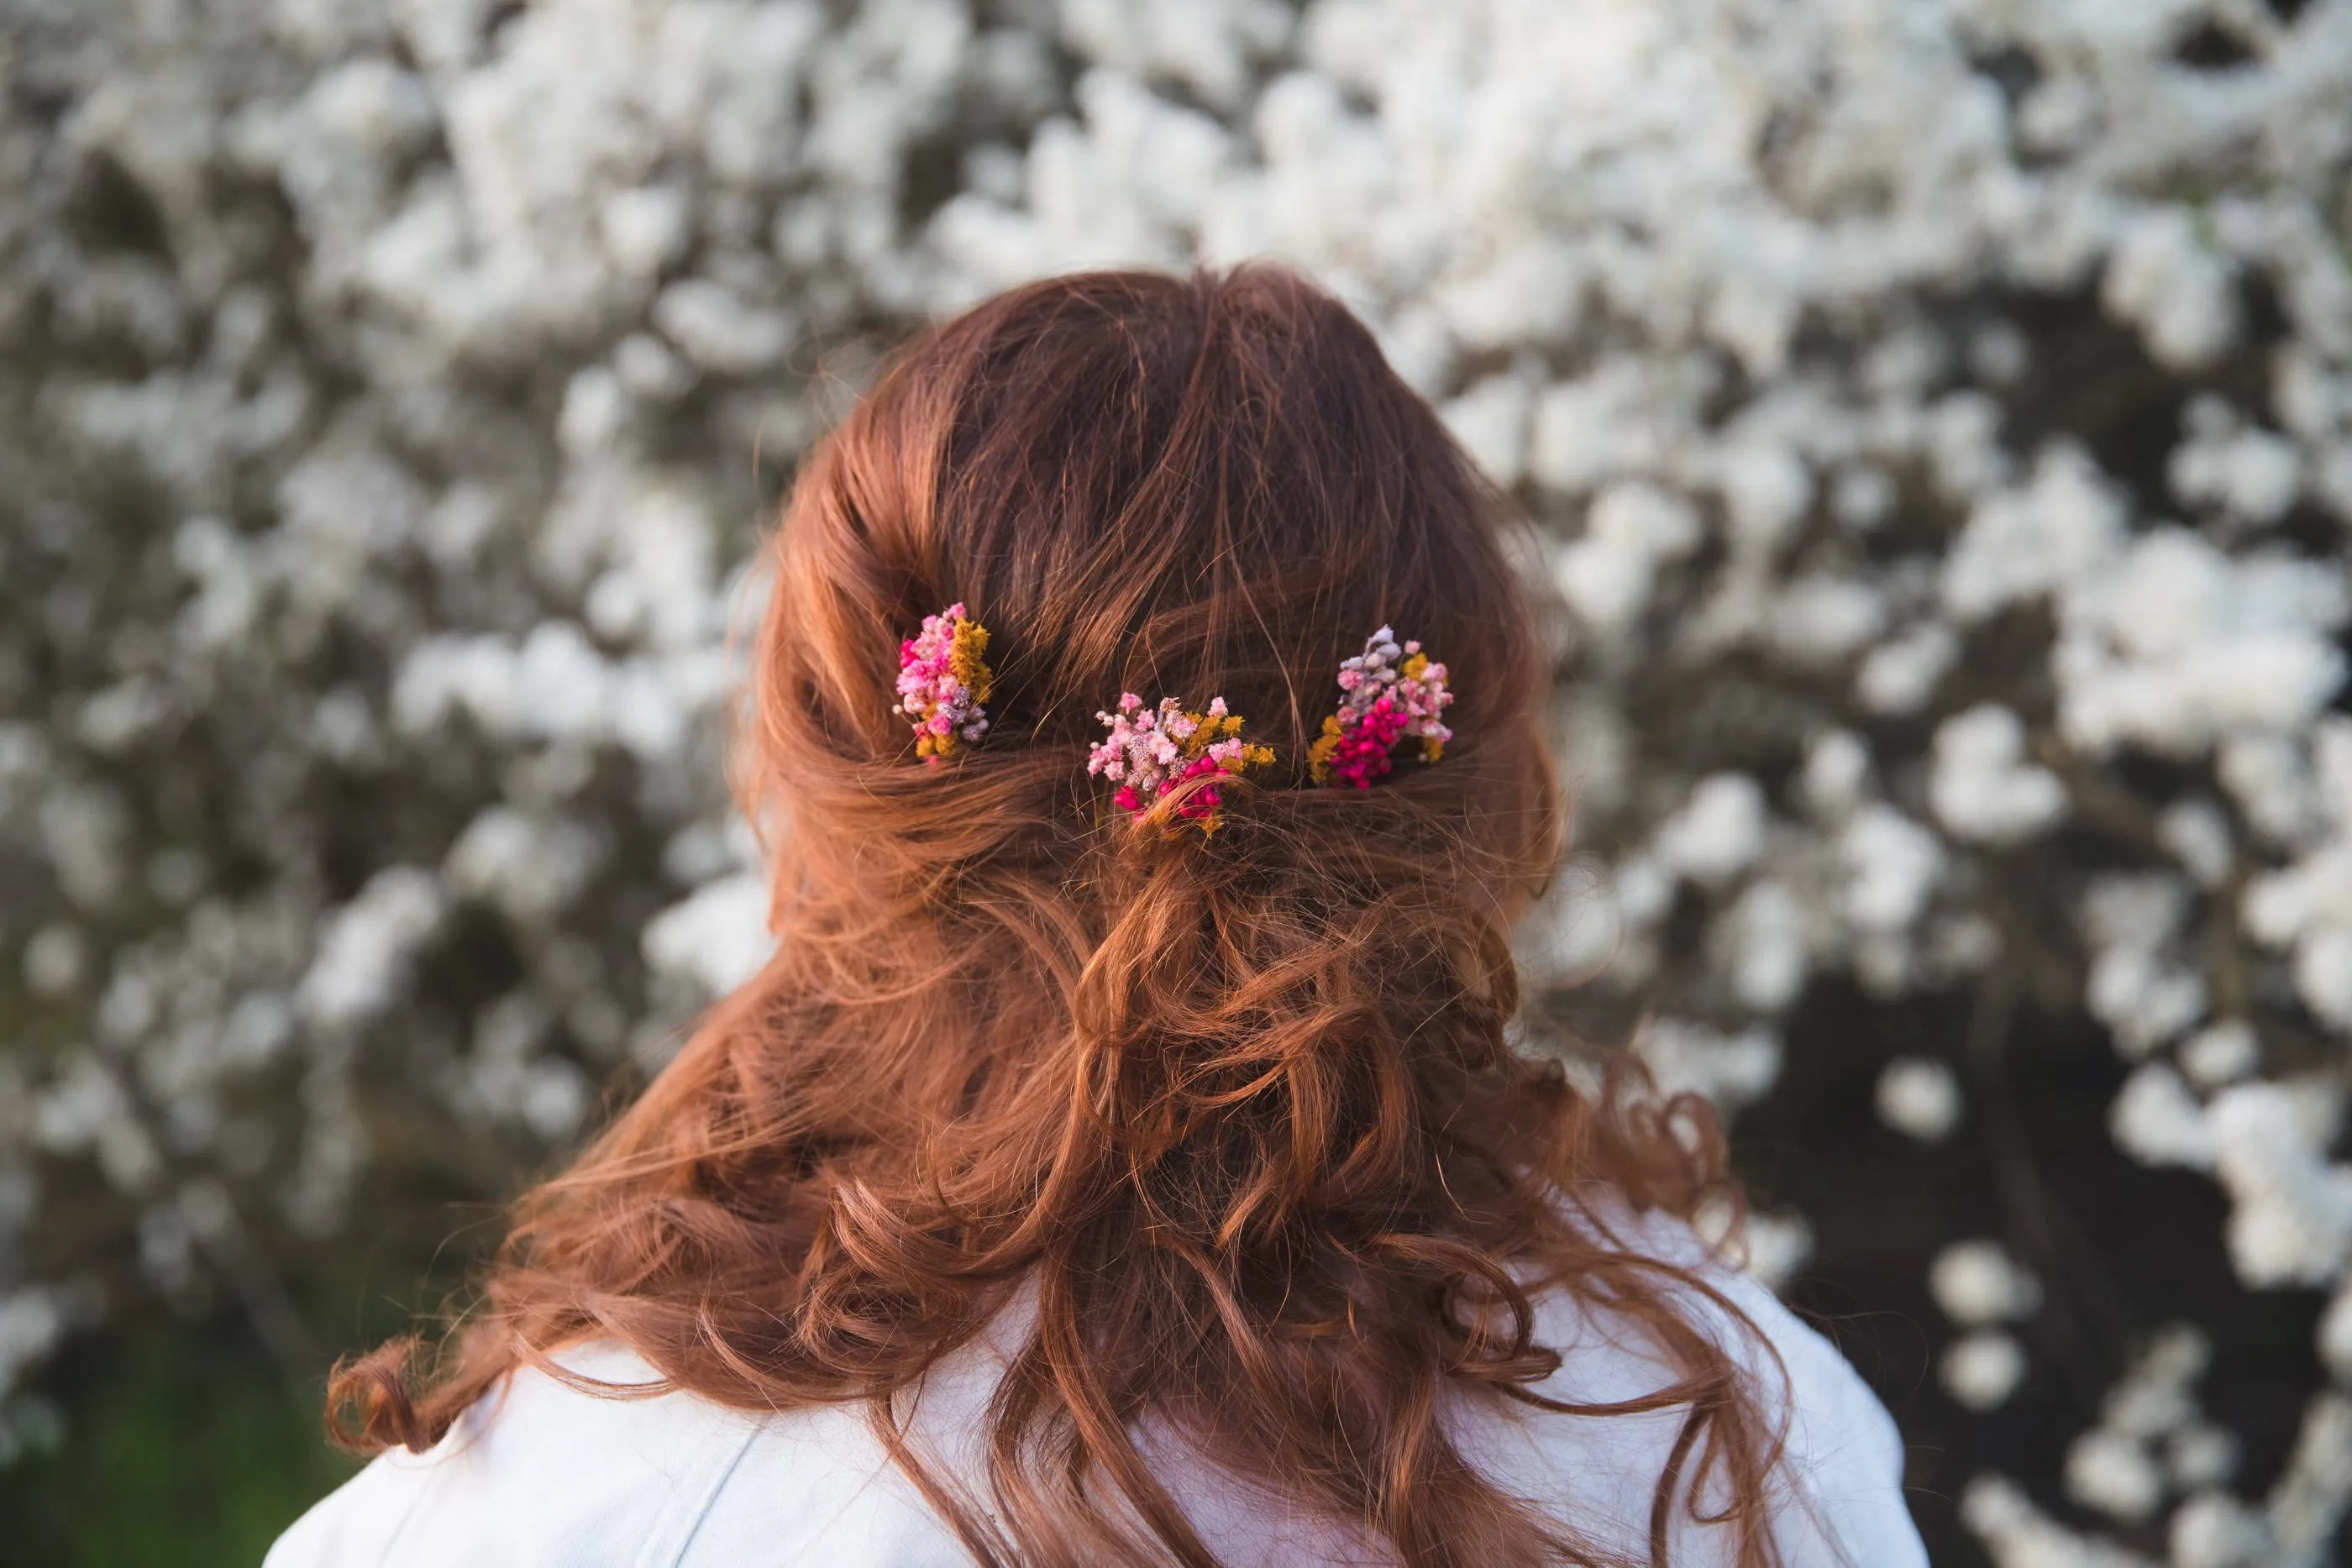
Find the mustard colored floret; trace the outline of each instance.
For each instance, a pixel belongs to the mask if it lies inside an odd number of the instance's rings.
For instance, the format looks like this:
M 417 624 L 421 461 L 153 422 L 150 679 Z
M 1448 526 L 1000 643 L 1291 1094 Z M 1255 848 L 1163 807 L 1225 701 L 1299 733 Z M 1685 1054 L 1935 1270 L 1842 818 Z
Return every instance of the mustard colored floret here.
M 1328 783 L 1331 773 L 1331 758 L 1345 737 L 1345 731 L 1340 717 L 1336 714 L 1324 718 L 1321 736 L 1310 746 L 1308 755 L 1310 776 L 1317 784 Z
M 1244 721 L 1241 716 L 1213 711 L 1203 713 L 1187 711 L 1182 716 L 1195 727 L 1182 742 L 1183 755 L 1189 758 L 1197 758 L 1207 752 L 1212 746 L 1238 734 Z
M 968 619 L 960 619 L 955 623 L 950 655 L 950 665 L 952 674 L 970 692 L 972 702 L 985 703 L 992 694 L 992 671 L 983 659 L 990 635 L 985 626 Z

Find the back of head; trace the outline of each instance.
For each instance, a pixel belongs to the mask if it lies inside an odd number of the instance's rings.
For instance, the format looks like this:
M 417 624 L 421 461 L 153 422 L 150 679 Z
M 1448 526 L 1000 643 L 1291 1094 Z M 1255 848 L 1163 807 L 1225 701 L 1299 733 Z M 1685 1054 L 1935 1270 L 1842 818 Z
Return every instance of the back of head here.
M 428 1439 L 515 1364 L 589 1336 L 622 1339 L 677 1384 L 746 1408 L 896 1395 L 987 1324 L 1013 1291 L 1034 1291 L 1035 1322 L 991 1410 L 994 1522 L 915 1468 L 982 1560 L 1065 1564 L 1210 1560 L 1136 1449 L 1138 1424 L 1155 1421 L 1422 1564 L 1594 1561 L 1572 1533 L 1485 1484 L 1443 1435 L 1440 1389 L 1521 1396 L 1559 1363 L 1531 1338 L 1530 1281 L 1605 1297 L 1650 1323 L 1685 1372 L 1675 1391 L 1746 1502 L 1757 1496 L 1766 1445 L 1722 1353 L 1680 1325 L 1660 1270 L 1618 1252 L 1575 1211 L 1588 1189 L 1685 1211 L 1721 1178 L 1718 1142 L 1702 1117 L 1590 1102 L 1506 1040 L 1517 1003 L 1507 926 L 1552 872 L 1560 813 L 1541 735 L 1542 647 L 1506 548 L 1508 513 L 1346 309 L 1283 269 L 1215 276 L 1086 275 L 1016 288 L 919 338 L 806 465 L 782 526 L 738 780 L 773 840 L 777 950 L 574 1169 L 530 1197 L 475 1322 L 412 1399 L 396 1346 L 344 1375 L 363 1440 Z M 1224 791 L 1214 835 L 1171 810 L 1115 810 L 1087 758 L 1121 693 L 1227 705 L 1276 760 Z M 1368 789 L 1317 784 L 1309 750 L 1339 696 L 1335 672 L 1385 624 L 1446 664 L 1455 698 L 1442 761 L 1406 760 Z M 894 703 L 901 639 L 956 601 L 989 630 L 988 732 L 940 766 L 919 761 Z
M 1256 267 L 1223 278 L 1105 274 L 1057 278 L 996 297 L 915 344 L 814 457 L 781 534 L 777 595 L 762 638 L 751 791 L 812 828 L 818 846 L 854 834 L 861 900 L 895 877 L 919 890 L 940 870 L 1062 872 L 1128 848 L 1117 835 L 1097 835 L 1085 749 L 1121 692 L 1227 701 L 1283 765 L 1244 815 L 1257 857 L 1277 838 L 1326 855 L 1381 849 L 1417 864 L 1484 851 L 1502 897 L 1548 875 L 1557 828 L 1550 778 L 1531 712 L 1543 686 L 1533 622 L 1501 545 L 1502 509 L 1423 402 L 1391 373 L 1369 334 L 1344 308 L 1285 270 Z M 1335 700 L 1337 666 L 1384 622 L 1420 641 L 1454 672 L 1456 747 L 1443 769 L 1405 769 L 1375 791 L 1306 790 L 1307 750 Z M 915 768 L 891 699 L 900 638 L 952 601 L 991 629 L 990 737 L 947 776 Z

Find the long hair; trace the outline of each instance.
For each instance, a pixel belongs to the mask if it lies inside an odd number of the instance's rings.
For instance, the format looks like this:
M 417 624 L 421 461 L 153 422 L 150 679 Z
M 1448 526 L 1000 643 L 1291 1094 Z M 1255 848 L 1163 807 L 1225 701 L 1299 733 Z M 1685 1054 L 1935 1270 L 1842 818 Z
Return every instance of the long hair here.
M 1743 1568 L 1774 1561 L 1763 1500 L 1779 1445 L 1733 1354 L 1693 1323 L 1706 1281 L 1619 1241 L 1607 1208 L 1688 1212 L 1728 1186 L 1719 1134 L 1700 1105 L 1636 1093 L 1586 1094 L 1510 1044 L 1518 994 L 1506 936 L 1561 852 L 1562 802 L 1542 735 L 1545 649 L 1507 546 L 1512 514 L 1344 308 L 1282 268 L 1065 277 L 1005 292 L 918 338 L 806 463 L 782 517 L 737 768 L 745 809 L 772 828 L 774 953 L 571 1169 L 529 1195 L 473 1308 L 432 1355 L 404 1339 L 339 1369 L 331 1404 L 353 1447 L 426 1446 L 510 1372 L 593 1338 L 634 1349 L 672 1386 L 752 1411 L 853 1400 L 982 1563 L 1050 1567 L 1216 1562 L 1138 1447 L 1150 1423 L 1419 1568 L 1614 1562 L 1574 1528 L 1489 1484 L 1449 1439 L 1444 1407 L 1464 1398 L 1580 1412 L 1685 1412 L 1649 1511 L 1656 1562 L 1676 1509 L 1732 1522 Z M 1098 713 L 1126 693 L 1226 701 L 1278 760 L 1252 781 L 1224 780 L 1222 830 L 1211 837 L 1166 805 L 1132 822 L 1085 771 Z M 1454 742 L 1364 789 L 1315 787 L 1307 751 L 1337 700 L 1336 668 L 1385 622 L 1450 667 Z M 899 645 L 925 615 L 960 600 L 992 632 L 991 728 L 942 766 L 923 766 L 892 703 Z M 985 1414 L 986 1506 L 911 1454 L 895 1402 L 1022 1293 L 1034 1312 Z M 1536 1342 L 1531 1292 L 1554 1289 L 1634 1322 L 1677 1371 L 1654 1397 L 1611 1406 L 1564 1406 L 1538 1391 L 1561 1356 Z

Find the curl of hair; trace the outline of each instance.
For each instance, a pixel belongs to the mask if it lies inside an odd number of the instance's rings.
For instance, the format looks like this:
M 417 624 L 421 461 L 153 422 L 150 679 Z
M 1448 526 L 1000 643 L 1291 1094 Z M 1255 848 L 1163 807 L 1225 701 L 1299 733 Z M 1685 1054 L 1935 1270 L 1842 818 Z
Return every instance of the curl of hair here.
M 746 810 L 773 825 L 775 952 L 572 1168 L 529 1195 L 478 1301 L 427 1368 L 406 1340 L 338 1369 L 331 1402 L 353 1447 L 425 1446 L 514 1369 L 594 1338 L 630 1346 L 674 1386 L 746 1410 L 864 1400 L 878 1433 L 986 1564 L 1214 1563 L 1145 1460 L 1133 1432 L 1150 1415 L 1240 1473 L 1281 1477 L 1307 1508 L 1383 1540 L 1412 1567 L 1607 1562 L 1596 1547 L 1485 1480 L 1447 1439 L 1439 1407 L 1454 1393 L 1593 1413 L 1687 1410 L 1651 1512 L 1656 1562 L 1674 1511 L 1727 1496 L 1743 1568 L 1773 1562 L 1764 1502 L 1779 1445 L 1730 1353 L 1685 1321 L 1705 1281 L 1620 1244 L 1588 1197 L 1683 1214 L 1729 1187 L 1715 1124 L 1695 1101 L 1659 1102 L 1624 1071 L 1596 1099 L 1507 1042 L 1519 998 L 1506 933 L 1559 858 L 1562 812 L 1537 711 L 1548 682 L 1534 619 L 1505 548 L 1511 515 L 1344 308 L 1278 267 L 1215 276 L 1082 275 L 1013 289 L 916 340 L 803 468 L 779 532 L 737 773 Z M 1226 698 L 1280 758 L 1260 781 L 1226 780 L 1225 828 L 1212 840 L 1107 810 L 1083 771 L 1096 710 L 1122 690 Z M 1311 788 L 1305 762 L 1340 662 L 1382 622 L 1420 639 L 1453 673 L 1454 744 L 1361 791 Z M 988 1511 L 908 1454 L 891 1402 L 1027 1289 L 1036 1315 L 989 1409 Z M 961 599 L 992 631 L 992 733 L 940 769 L 915 766 L 891 707 L 898 642 L 929 611 Z M 1639 1322 L 1681 1372 L 1653 1398 L 1604 1408 L 1563 1406 L 1535 1391 L 1561 1358 L 1535 1341 L 1531 1291 L 1560 1288 Z

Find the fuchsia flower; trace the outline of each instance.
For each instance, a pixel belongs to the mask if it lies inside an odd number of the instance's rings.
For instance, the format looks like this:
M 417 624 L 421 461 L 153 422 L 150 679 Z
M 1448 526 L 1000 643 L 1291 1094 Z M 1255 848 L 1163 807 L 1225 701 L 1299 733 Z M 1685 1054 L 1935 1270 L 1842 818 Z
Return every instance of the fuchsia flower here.
M 1324 721 L 1322 734 L 1309 749 L 1310 773 L 1316 782 L 1363 789 L 1392 768 L 1391 749 L 1408 736 L 1419 739 L 1423 762 L 1438 761 L 1452 733 L 1440 716 L 1453 701 L 1444 664 L 1430 662 L 1417 641 L 1396 643 L 1391 627 L 1384 625 L 1368 640 L 1363 653 L 1342 663 L 1337 680 L 1343 695 L 1339 708 Z
M 1271 747 L 1243 741 L 1238 735 L 1244 720 L 1229 713 L 1222 696 L 1213 698 L 1205 712 L 1187 712 L 1175 698 L 1163 699 L 1156 710 L 1147 709 L 1139 695 L 1123 693 L 1116 713 L 1097 713 L 1097 719 L 1110 730 L 1108 737 L 1090 749 L 1087 772 L 1117 783 L 1112 803 L 1134 817 L 1140 817 L 1155 800 L 1193 779 L 1223 774 L 1238 775 L 1275 760 Z M 1191 792 L 1176 808 L 1178 817 L 1199 823 L 1204 833 L 1213 833 L 1222 823 L 1223 791 L 1212 783 Z
M 977 742 L 989 727 L 983 705 L 992 690 L 992 672 L 983 657 L 990 636 L 985 627 L 968 618 L 965 605 L 960 601 L 939 614 L 926 617 L 917 636 L 901 643 L 901 669 L 895 685 L 900 699 L 892 711 L 911 720 L 918 755 L 934 766 L 954 751 L 959 742 Z

